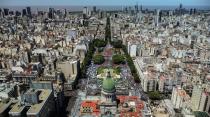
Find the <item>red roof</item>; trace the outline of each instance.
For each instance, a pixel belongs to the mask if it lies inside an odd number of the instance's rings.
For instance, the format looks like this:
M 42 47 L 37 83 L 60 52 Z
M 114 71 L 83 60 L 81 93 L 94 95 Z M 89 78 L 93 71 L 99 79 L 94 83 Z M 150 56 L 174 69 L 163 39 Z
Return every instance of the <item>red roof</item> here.
M 92 110 L 91 114 L 93 115 L 97 115 L 96 116 L 100 114 L 100 109 L 97 108 L 98 102 L 100 101 L 83 101 L 81 104 L 82 109 L 83 108 L 88 107 L 92 109 Z M 81 113 L 83 113 L 82 111 Z
M 117 96 L 117 100 L 118 98 L 120 102 L 119 103 L 118 109 L 120 114 L 120 117 L 142 117 L 142 115 L 141 111 L 144 107 L 144 102 L 140 100 L 141 99 L 137 96 Z M 83 101 L 81 104 L 81 111 L 80 109 L 81 113 L 81 114 L 85 114 L 86 113 L 90 114 L 94 116 L 99 116 L 100 114 L 100 108 L 97 108 L 97 106 L 98 106 L 100 102 L 99 100 L 94 100 L 96 101 Z M 88 108 L 86 107 L 91 108 L 91 112 L 87 113 L 89 112 L 82 112 L 83 111 L 82 109 L 84 108 Z M 128 107 L 124 107 L 123 104 L 124 104 L 127 103 L 128 105 Z M 131 110 L 132 108 L 132 112 Z

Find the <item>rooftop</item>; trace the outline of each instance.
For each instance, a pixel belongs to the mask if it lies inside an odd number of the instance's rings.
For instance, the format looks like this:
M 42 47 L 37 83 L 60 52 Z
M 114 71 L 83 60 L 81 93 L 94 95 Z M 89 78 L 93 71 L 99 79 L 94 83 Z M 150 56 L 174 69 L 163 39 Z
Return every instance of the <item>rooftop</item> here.
M 37 89 L 42 92 L 40 93 L 39 97 L 40 103 L 32 105 L 31 106 L 29 110 L 28 109 L 27 114 L 31 115 L 32 114 L 37 114 L 43 109 L 43 105 L 45 104 L 52 92 L 52 90 L 44 89 Z
M 14 114 L 16 115 L 19 114 L 21 114 L 21 113 L 25 108 L 27 106 L 21 105 L 18 101 L 18 104 L 17 102 L 9 112 L 9 114 L 15 115 Z
M 12 103 L 12 101 L 8 99 L 3 99 L 5 100 L 1 100 L 0 103 L 0 114 L 4 112 Z

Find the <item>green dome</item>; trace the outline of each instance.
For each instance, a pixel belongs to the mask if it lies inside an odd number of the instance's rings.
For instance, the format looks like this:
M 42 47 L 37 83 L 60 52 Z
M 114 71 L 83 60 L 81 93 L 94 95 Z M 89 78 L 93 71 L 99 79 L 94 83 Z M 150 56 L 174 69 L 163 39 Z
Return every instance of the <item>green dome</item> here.
M 115 83 L 111 77 L 109 71 L 108 74 L 107 78 L 103 80 L 103 84 L 102 87 L 104 91 L 109 92 L 114 92 L 115 90 Z

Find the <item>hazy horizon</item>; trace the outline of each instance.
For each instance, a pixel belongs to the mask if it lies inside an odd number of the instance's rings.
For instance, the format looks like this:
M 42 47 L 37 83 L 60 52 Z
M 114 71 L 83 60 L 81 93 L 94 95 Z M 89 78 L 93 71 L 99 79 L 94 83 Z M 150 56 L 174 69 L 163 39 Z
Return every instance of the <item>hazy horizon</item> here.
M 47 5 L 43 6 L 30 6 L 32 10 L 32 11 L 36 11 L 37 9 L 40 10 L 45 10 L 43 11 L 50 9 L 48 8 L 52 7 L 56 9 L 65 9 L 75 11 L 81 11 L 85 5 L 79 5 L 81 6 L 77 5 Z M 92 6 L 90 5 L 85 6 L 92 10 L 92 7 L 95 6 L 96 6 L 97 9 L 106 10 L 122 10 L 123 7 L 132 7 L 130 8 L 134 9 L 134 5 L 130 6 L 132 5 L 124 6 L 126 5 L 92 5 Z M 169 5 L 165 6 L 157 5 L 142 5 L 143 9 L 149 9 L 153 10 L 156 9 L 169 10 L 173 10 L 177 8 L 179 8 L 179 4 L 178 6 L 176 5 Z M 183 6 L 183 8 L 189 9 L 194 8 L 202 10 L 210 10 L 210 7 L 208 6 Z M 28 6 L 1 6 L 0 4 L 0 8 L 9 8 L 11 10 L 21 10 L 27 7 Z M 141 6 L 140 4 L 139 7 Z
M 141 4 L 145 6 L 149 5 L 154 6 L 152 5 L 166 6 L 175 5 L 175 6 L 180 4 L 180 3 L 184 5 L 182 6 L 203 6 L 210 5 L 210 0 L 0 0 L 1 7 L 2 6 L 43 6 L 47 5 L 51 6 L 56 5 L 70 5 L 75 6 L 75 5 L 79 6 L 84 5 L 82 6 L 103 5 L 107 6 L 114 5 L 112 6 L 121 5 L 134 5 L 138 3 L 139 5 Z

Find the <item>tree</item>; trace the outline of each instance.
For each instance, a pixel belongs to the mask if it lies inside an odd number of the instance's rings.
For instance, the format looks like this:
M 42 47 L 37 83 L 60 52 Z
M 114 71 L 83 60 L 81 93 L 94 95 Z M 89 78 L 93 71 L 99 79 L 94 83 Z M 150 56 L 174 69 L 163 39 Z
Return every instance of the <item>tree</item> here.
M 94 42 L 94 46 L 99 48 L 104 47 L 105 47 L 107 43 L 106 42 L 106 41 L 99 39 L 95 39 Z
M 93 58 L 94 63 L 97 64 L 102 64 L 105 60 L 103 56 L 101 55 L 95 55 Z
M 161 94 L 157 91 L 152 91 L 154 92 L 149 92 L 148 95 L 151 100 L 160 100 L 161 98 Z
M 136 83 L 140 83 L 140 81 L 139 77 L 137 73 L 137 71 L 134 64 L 132 59 L 129 54 L 128 55 L 127 49 L 125 45 L 122 45 L 122 50 L 124 51 L 127 63 L 131 71 L 133 78 L 134 76 L 134 80 Z
M 81 78 L 86 78 L 86 73 L 87 67 L 85 66 L 87 66 L 91 63 L 92 55 L 94 54 L 95 50 L 93 42 L 90 42 L 89 45 L 89 50 L 88 50 L 86 55 L 81 66 Z
M 125 62 L 125 57 L 122 55 L 116 54 L 118 55 L 114 55 L 112 58 L 114 64 L 124 64 Z
M 121 70 L 121 68 L 120 67 L 116 67 L 115 69 L 114 67 L 114 73 L 119 74 L 120 74 Z
M 122 41 L 120 40 L 114 40 L 116 41 L 112 41 L 111 44 L 114 48 L 122 48 Z

